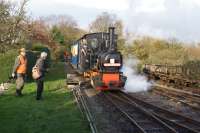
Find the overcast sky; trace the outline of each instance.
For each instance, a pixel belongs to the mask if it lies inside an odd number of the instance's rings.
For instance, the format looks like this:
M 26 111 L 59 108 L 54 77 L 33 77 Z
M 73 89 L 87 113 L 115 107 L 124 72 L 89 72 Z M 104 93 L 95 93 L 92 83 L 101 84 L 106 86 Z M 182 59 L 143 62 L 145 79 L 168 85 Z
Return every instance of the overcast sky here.
M 125 27 L 130 31 L 136 34 L 145 35 L 149 35 L 157 37 L 172 38 L 178 38 L 179 40 L 192 42 L 196 41 L 200 41 L 200 0 L 29 0 L 28 7 L 29 13 L 35 17 L 59 14 L 64 15 L 64 14 L 71 15 L 78 23 L 82 28 L 87 28 L 88 24 L 95 19 L 96 16 L 101 13 L 106 11 L 107 12 L 114 13 L 120 18 L 124 21 Z M 11 0 L 19 2 L 21 0 Z

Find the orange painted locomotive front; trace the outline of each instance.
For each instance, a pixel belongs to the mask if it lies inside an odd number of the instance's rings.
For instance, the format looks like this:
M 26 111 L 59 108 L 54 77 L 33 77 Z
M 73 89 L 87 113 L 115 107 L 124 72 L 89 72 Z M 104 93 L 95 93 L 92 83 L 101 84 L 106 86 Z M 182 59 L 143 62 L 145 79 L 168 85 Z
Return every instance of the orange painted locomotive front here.
M 111 82 L 119 82 L 120 78 L 120 77 L 119 73 L 115 73 L 107 74 L 106 73 L 102 75 L 102 81 L 107 85 Z
M 95 89 L 98 90 L 115 90 L 120 88 L 121 87 L 120 74 L 121 73 L 99 73 L 98 71 L 94 71 L 94 70 L 92 71 L 84 72 L 84 77 L 90 78 L 93 79 L 93 84 L 92 84 Z M 94 77 L 100 77 L 98 78 L 92 78 Z
M 96 89 L 99 90 L 113 90 L 115 87 L 115 89 L 119 87 L 120 81 L 120 74 L 118 73 L 103 73 L 102 76 L 102 82 L 105 84 L 102 86 L 97 86 Z M 114 83 L 112 85 L 114 86 L 110 86 L 110 83 Z

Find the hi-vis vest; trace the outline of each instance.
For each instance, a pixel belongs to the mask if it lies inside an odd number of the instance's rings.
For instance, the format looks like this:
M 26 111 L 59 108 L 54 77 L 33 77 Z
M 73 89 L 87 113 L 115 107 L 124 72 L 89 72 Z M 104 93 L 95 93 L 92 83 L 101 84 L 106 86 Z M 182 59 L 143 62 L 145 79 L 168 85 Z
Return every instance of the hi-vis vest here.
M 20 64 L 17 68 L 16 72 L 21 74 L 25 74 L 26 73 L 27 65 L 27 61 L 26 57 L 24 57 L 20 55 L 19 57 L 20 63 Z

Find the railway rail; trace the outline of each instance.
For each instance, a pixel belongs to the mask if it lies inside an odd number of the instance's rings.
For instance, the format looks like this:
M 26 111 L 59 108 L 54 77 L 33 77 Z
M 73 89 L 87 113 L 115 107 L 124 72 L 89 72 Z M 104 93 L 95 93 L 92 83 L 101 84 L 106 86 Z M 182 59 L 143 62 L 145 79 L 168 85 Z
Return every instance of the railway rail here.
M 155 88 L 153 90 L 154 93 L 164 96 L 177 101 L 181 102 L 181 103 L 189 106 L 196 110 L 200 110 L 200 95 L 198 94 L 194 94 L 196 93 L 189 92 L 182 90 L 171 88 L 165 86 L 159 85 L 155 85 Z
M 173 85 L 171 86 L 175 86 L 173 87 L 179 90 L 182 90 L 186 92 L 190 92 L 191 93 L 200 95 L 200 89 L 197 87 L 185 87 L 178 85 Z M 172 84 L 168 84 L 169 86 Z M 168 85 L 165 83 L 164 83 L 164 84 Z
M 142 108 L 136 104 L 131 101 L 128 101 L 122 98 L 121 96 L 109 93 L 106 93 L 105 96 L 125 117 L 131 122 L 136 129 L 136 132 L 143 133 L 176 133 L 176 131 L 165 123 L 156 117 L 152 114 L 147 111 L 146 109 Z
M 144 101 L 138 97 L 134 97 L 130 95 L 123 92 L 119 92 L 121 93 L 116 93 L 117 96 L 122 98 L 125 101 L 127 101 L 131 103 L 132 104 L 136 105 L 144 110 L 145 110 L 150 113 L 155 117 L 169 126 L 177 132 L 180 133 L 199 133 L 200 131 L 200 121 L 194 120 L 188 117 L 182 115 L 165 109 L 157 106 L 155 105 Z
M 77 103 L 77 104 L 83 115 L 85 115 L 89 123 L 90 128 L 92 133 L 98 133 L 98 131 L 95 124 L 94 119 L 90 110 L 88 106 L 87 100 L 85 99 L 84 94 L 80 87 L 81 87 L 79 84 L 77 87 L 76 85 L 73 89 L 72 87 L 73 94 Z

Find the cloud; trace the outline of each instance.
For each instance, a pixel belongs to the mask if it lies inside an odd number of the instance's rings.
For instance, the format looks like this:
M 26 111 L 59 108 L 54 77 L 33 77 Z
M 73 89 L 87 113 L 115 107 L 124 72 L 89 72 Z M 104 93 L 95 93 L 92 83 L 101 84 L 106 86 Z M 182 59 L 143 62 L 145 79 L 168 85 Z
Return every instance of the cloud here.
M 120 14 L 129 8 L 128 1 L 129 0 L 29 0 L 27 7 L 27 10 L 29 14 L 35 18 L 36 16 L 36 18 L 40 16 L 59 15 L 64 15 L 66 14 L 72 16 L 78 23 L 81 27 L 86 29 L 91 21 L 93 21 L 96 17 L 98 15 L 103 12 L 108 12 L 116 14 Z M 10 0 L 8 1 L 13 1 L 18 3 L 23 0 Z
M 164 0 L 138 0 L 140 1 L 132 0 L 132 1 L 130 0 L 129 3 L 129 5 L 130 9 L 137 13 L 146 12 L 156 12 L 163 11 L 164 9 L 164 8 L 163 4 Z
M 182 41 L 192 42 L 195 41 L 200 41 L 200 37 L 199 39 L 200 33 L 199 27 L 200 19 L 200 2 L 196 0 L 186 1 L 188 0 L 151 0 L 152 4 L 147 0 L 143 0 L 137 1 L 135 0 L 134 2 L 130 2 L 131 5 L 128 11 L 126 18 L 126 24 L 129 29 L 135 33 L 145 35 L 150 35 L 158 37 L 167 38 L 177 38 Z
M 86 8 L 102 9 L 105 10 L 120 10 L 118 11 L 126 10 L 128 7 L 128 1 L 126 0 L 39 0 L 41 1 L 35 0 L 30 0 L 30 5 L 37 6 L 35 5 L 41 6 L 39 5 L 48 6 L 64 5 L 67 6 L 76 6 Z
M 36 18 L 40 16 L 58 15 L 69 15 L 73 17 L 82 28 L 87 28 L 88 24 L 99 14 L 102 13 L 102 10 L 98 9 L 90 8 L 86 8 L 73 5 L 66 5 L 59 3 L 61 4 L 49 5 L 45 5 L 45 6 L 42 4 L 38 5 L 30 4 L 28 8 L 29 10 L 29 15 L 31 12 L 31 16 Z M 40 10 L 43 9 L 42 11 Z
M 192 42 L 195 41 L 200 41 L 200 32 L 199 28 L 200 20 L 200 0 L 30 0 L 28 4 L 28 10 L 31 15 L 35 17 L 40 16 L 44 16 L 60 14 L 64 14 L 71 15 L 79 23 L 82 28 L 87 28 L 88 24 L 95 19 L 96 16 L 103 12 L 115 13 L 120 18 L 124 21 L 125 26 L 128 30 L 140 35 L 149 35 L 157 37 L 166 38 L 177 38 L 182 41 Z M 9 0 L 18 2 L 22 0 L 20 0 Z

